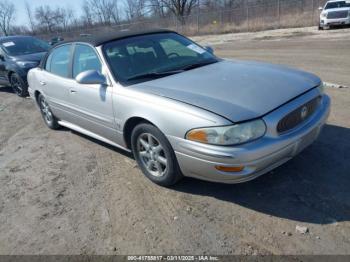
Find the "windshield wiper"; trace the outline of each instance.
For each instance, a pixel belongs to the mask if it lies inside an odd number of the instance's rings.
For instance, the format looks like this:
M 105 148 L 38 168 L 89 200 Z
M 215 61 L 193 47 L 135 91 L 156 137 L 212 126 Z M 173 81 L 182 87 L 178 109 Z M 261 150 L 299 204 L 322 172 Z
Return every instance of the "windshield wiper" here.
M 215 60 L 213 61 L 201 62 L 193 64 L 188 65 L 181 68 L 180 70 L 186 71 L 194 69 L 208 65 L 218 62 L 219 61 Z
M 172 71 L 156 72 L 151 72 L 143 74 L 137 75 L 134 76 L 127 79 L 127 81 L 143 79 L 150 78 L 154 78 L 167 76 L 183 72 L 185 70 L 176 70 Z

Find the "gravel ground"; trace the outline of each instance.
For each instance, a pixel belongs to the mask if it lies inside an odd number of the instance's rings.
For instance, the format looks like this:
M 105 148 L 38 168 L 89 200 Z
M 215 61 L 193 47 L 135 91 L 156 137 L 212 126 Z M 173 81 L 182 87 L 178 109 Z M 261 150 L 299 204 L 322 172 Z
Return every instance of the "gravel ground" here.
M 224 185 L 186 179 L 172 189 L 158 187 L 144 178 L 131 156 L 107 145 L 65 129 L 51 132 L 45 125 L 31 99 L 20 99 L 10 92 L 9 88 L 2 87 L 0 94 L 0 254 L 192 254 L 350 254 L 350 171 L 349 153 L 350 149 L 350 89 L 328 89 L 327 93 L 333 98 L 333 106 L 329 122 L 318 141 L 294 159 L 270 173 L 252 182 L 236 185 Z M 350 86 L 350 46 L 339 38 L 340 33 L 346 39 L 350 34 L 350 30 L 336 30 L 323 33 L 329 36 L 306 33 L 292 33 L 293 37 L 281 37 L 274 31 L 257 34 L 216 36 L 226 40 L 213 45 L 220 56 L 259 60 L 291 65 L 317 73 L 326 81 Z M 204 43 L 216 37 L 210 36 L 199 39 Z M 303 29 L 308 32 L 313 29 Z

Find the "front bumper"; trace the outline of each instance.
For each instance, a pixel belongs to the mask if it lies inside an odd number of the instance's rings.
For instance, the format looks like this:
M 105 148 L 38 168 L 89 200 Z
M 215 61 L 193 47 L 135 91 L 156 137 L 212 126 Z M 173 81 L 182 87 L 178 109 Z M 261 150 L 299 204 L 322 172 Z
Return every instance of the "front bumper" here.
M 317 139 L 330 113 L 330 99 L 327 95 L 323 95 L 321 104 L 317 111 L 308 119 L 302 124 L 293 130 L 283 135 L 279 135 L 276 130 L 276 124 L 282 117 L 318 95 L 318 91 L 314 90 L 295 100 L 267 115 L 264 119 L 268 127 L 266 135 L 262 138 L 256 141 L 243 145 L 232 147 L 215 146 L 202 144 L 174 137 L 168 137 L 175 151 L 181 170 L 185 176 L 198 178 L 204 180 L 215 182 L 230 183 L 239 183 L 249 181 L 270 171 L 281 165 L 294 157 Z M 218 165 L 231 167 L 234 166 L 244 166 L 243 172 L 235 173 L 221 172 L 214 167 Z
M 330 19 L 325 18 L 321 18 L 320 22 L 320 26 L 323 27 L 336 26 L 345 25 L 349 25 L 350 23 L 350 17 L 346 18 Z

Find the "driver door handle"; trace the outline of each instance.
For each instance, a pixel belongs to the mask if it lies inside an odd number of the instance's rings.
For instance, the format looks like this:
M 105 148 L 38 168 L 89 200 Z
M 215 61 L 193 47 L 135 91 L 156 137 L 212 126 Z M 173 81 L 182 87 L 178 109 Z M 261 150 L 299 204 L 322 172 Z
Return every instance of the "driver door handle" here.
M 70 89 L 70 93 L 73 94 L 77 93 L 77 91 L 73 89 Z
M 40 81 L 40 85 L 45 86 L 46 84 L 46 82 L 42 81 Z

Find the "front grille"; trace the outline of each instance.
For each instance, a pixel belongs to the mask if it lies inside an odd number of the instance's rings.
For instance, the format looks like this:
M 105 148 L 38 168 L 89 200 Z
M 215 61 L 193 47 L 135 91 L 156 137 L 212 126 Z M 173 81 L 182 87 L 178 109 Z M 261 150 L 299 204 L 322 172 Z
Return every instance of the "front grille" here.
M 336 19 L 347 18 L 349 13 L 348 11 L 333 11 L 335 12 L 330 12 L 327 14 L 327 18 L 330 19 Z
M 288 131 L 296 127 L 305 121 L 311 116 L 314 114 L 320 104 L 321 99 L 320 95 L 297 109 L 290 113 L 281 120 L 280 121 L 277 126 L 277 130 L 279 133 L 283 133 Z

